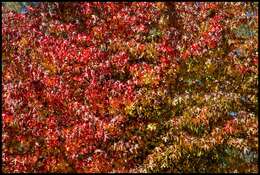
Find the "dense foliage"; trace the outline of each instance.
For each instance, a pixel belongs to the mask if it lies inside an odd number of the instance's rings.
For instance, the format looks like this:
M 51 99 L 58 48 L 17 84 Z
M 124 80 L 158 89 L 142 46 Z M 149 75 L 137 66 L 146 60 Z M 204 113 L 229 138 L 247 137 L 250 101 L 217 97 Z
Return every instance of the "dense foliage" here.
M 39 3 L 36 7 L 28 6 L 26 13 L 18 13 L 2 6 L 2 70 L 3 74 L 2 89 L 2 124 L 2 156 L 4 172 L 257 172 L 258 152 L 258 109 L 257 105 L 258 67 L 258 3 L 243 3 L 153 2 L 136 2 L 118 3 L 114 2 L 70 3 Z

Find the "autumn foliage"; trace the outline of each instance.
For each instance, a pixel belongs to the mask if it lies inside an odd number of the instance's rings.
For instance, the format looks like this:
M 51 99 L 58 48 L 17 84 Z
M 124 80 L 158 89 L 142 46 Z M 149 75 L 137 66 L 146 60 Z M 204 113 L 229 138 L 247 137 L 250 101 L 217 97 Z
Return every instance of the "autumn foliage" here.
M 258 3 L 159 2 L 105 2 L 49 3 L 45 2 L 33 7 L 28 5 L 28 13 L 17 13 L 2 6 L 2 139 L 2 152 L 3 172 L 144 172 L 258 172 L 258 109 L 257 105 L 258 67 Z

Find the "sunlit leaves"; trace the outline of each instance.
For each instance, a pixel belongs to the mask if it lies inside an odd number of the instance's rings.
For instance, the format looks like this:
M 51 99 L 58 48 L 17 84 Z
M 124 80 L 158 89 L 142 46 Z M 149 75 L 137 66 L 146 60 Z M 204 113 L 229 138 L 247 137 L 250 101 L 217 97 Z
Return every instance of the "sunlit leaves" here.
M 41 3 L 36 7 L 27 8 L 26 13 L 20 14 L 3 9 L 2 23 L 3 71 L 3 159 L 5 172 L 78 172 L 83 173 L 98 172 L 256 172 L 256 154 L 258 150 L 257 94 L 258 54 L 257 50 L 258 36 L 257 5 L 249 2 L 232 3 L 176 2 L 121 2 L 85 3 Z

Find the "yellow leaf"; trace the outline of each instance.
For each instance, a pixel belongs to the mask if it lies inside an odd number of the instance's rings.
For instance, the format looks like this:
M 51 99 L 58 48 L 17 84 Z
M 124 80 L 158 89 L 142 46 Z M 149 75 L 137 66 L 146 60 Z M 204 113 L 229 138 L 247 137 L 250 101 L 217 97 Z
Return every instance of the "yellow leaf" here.
M 22 38 L 19 43 L 21 47 L 22 45 L 22 47 L 28 44 L 28 40 L 26 38 Z
M 54 64 L 44 63 L 45 62 L 41 63 L 42 66 L 52 74 L 55 74 L 57 72 L 57 68 Z
M 150 123 L 149 125 L 148 123 L 147 129 L 152 131 L 157 129 L 157 124 L 155 123 Z

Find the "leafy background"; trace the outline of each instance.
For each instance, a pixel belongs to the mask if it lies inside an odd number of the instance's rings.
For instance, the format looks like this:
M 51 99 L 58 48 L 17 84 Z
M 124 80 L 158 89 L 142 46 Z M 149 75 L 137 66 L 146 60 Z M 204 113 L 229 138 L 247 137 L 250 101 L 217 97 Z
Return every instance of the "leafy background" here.
M 4 172 L 218 172 L 258 172 L 258 89 L 258 3 L 241 2 L 219 3 L 191 2 L 159 2 L 147 3 L 143 2 L 123 3 L 61 3 L 8 2 L 2 4 L 2 69 L 3 73 L 2 156 Z

